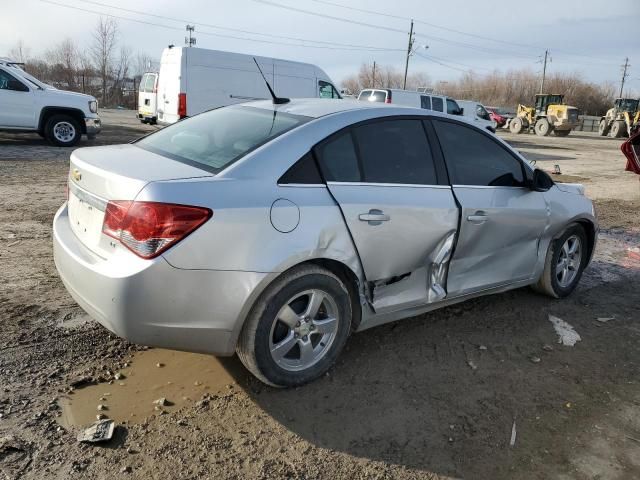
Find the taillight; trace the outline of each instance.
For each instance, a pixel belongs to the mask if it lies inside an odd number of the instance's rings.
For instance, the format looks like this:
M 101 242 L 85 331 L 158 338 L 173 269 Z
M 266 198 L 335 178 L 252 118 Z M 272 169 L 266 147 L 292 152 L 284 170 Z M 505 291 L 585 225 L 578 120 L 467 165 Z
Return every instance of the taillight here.
M 153 202 L 119 201 L 109 201 L 106 208 L 102 229 L 103 233 L 119 241 L 134 253 L 139 256 L 146 259 L 154 258 L 183 239 L 204 223 L 212 216 L 213 212 L 208 208 Z
M 621 150 L 627 159 L 627 164 L 625 168 L 626 171 L 630 171 L 640 175 L 640 129 L 637 133 L 630 135 L 632 136 L 621 145 Z M 638 146 L 633 144 L 638 143 Z
M 186 97 L 186 93 L 179 93 L 178 100 L 178 117 L 183 118 L 187 116 L 187 108 Z

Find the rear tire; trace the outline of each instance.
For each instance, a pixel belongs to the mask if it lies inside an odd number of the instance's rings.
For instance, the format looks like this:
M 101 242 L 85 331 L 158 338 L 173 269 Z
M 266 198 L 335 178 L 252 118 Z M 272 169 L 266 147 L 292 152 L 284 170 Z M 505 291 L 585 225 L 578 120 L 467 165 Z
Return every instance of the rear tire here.
M 625 122 L 621 121 L 615 121 L 612 126 L 611 129 L 611 136 L 614 138 L 620 138 L 624 136 L 626 132 L 626 126 Z
M 47 120 L 44 131 L 46 139 L 55 146 L 64 147 L 69 147 L 77 145 L 79 143 L 82 133 L 79 124 L 76 119 L 68 115 L 62 114 L 54 115 Z
M 535 133 L 540 136 L 548 136 L 551 132 L 551 126 L 549 122 L 546 118 L 542 118 L 537 121 L 534 128 L 535 129 Z
M 347 285 L 329 270 L 313 265 L 301 265 L 285 273 L 268 287 L 253 307 L 243 327 L 236 350 L 239 358 L 248 370 L 264 383 L 277 387 L 290 387 L 302 385 L 315 379 L 327 372 L 334 363 L 345 344 L 351 329 L 352 315 L 351 301 Z
M 511 119 L 509 123 L 509 129 L 511 133 L 518 134 L 522 133 L 523 127 L 523 122 L 521 118 L 516 117 L 516 118 Z
M 536 291 L 555 298 L 562 298 L 571 294 L 578 284 L 587 262 L 587 250 L 588 246 L 586 233 L 583 227 L 577 224 L 570 224 L 558 239 L 551 242 L 545 261 L 545 266 L 541 277 L 533 287 Z

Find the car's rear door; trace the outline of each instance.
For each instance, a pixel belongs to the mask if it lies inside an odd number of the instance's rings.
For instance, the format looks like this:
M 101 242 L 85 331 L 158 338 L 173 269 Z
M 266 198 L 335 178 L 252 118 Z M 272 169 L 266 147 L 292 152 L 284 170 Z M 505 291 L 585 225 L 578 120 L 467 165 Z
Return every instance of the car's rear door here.
M 458 223 L 458 210 L 450 188 L 446 183 L 443 164 L 435 163 L 422 119 L 401 117 L 368 122 L 340 132 L 321 143 L 314 150 L 329 189 L 339 205 L 358 251 L 366 277 L 372 287 L 373 308 L 380 312 L 439 300 L 445 297 L 446 270 Z
M 459 236 L 449 269 L 447 288 L 450 297 L 474 292 L 531 278 L 539 257 L 546 252 L 539 252 L 539 240 L 549 224 L 549 215 L 543 193 L 533 191 L 527 187 L 527 172 L 519 159 L 490 134 L 454 120 L 437 119 L 433 121 L 446 163 L 454 194 L 461 206 L 461 220 Z

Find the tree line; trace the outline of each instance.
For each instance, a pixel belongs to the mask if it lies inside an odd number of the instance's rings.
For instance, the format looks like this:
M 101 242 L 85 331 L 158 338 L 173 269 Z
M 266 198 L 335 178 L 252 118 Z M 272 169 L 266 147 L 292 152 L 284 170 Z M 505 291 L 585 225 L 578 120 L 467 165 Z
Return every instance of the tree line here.
M 515 112 L 518 104 L 533 105 L 535 95 L 540 92 L 541 76 L 529 69 L 503 71 L 496 71 L 486 75 L 479 75 L 471 71 L 463 73 L 458 80 L 450 81 L 431 82 L 428 75 L 424 73 L 414 73 L 407 77 L 407 89 L 412 90 L 423 88 L 461 100 L 476 100 L 488 106 L 502 107 Z M 617 93 L 617 87 L 610 83 L 599 84 L 586 81 L 580 73 L 551 73 L 545 77 L 544 93 L 564 94 L 566 103 L 579 108 L 582 114 L 591 115 L 604 115 L 612 105 Z M 373 64 L 362 64 L 358 73 L 348 76 L 342 83 L 343 87 L 356 95 L 364 88 L 402 88 L 404 74 L 393 67 L 377 65 L 374 73 Z
M 64 39 L 50 48 L 41 55 L 33 56 L 29 47 L 20 39 L 9 52 L 9 59 L 23 64 L 22 68 L 43 82 L 61 89 L 86 93 L 94 96 L 98 99 L 101 106 L 108 107 L 122 106 L 129 108 L 137 108 L 137 90 L 142 74 L 158 63 L 144 52 L 134 53 L 132 48 L 121 42 L 118 24 L 115 19 L 101 17 L 94 28 L 88 48 L 82 51 L 70 38 Z

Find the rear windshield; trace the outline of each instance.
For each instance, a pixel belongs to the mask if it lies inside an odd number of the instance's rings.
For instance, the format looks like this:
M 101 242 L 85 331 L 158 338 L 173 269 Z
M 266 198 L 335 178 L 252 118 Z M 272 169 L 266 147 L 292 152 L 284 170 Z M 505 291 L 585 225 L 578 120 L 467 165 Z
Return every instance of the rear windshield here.
M 141 139 L 134 144 L 144 149 L 205 170 L 217 173 L 252 150 L 286 132 L 309 121 L 310 117 L 302 116 L 247 106 L 230 106 L 209 111 L 184 120 Z

